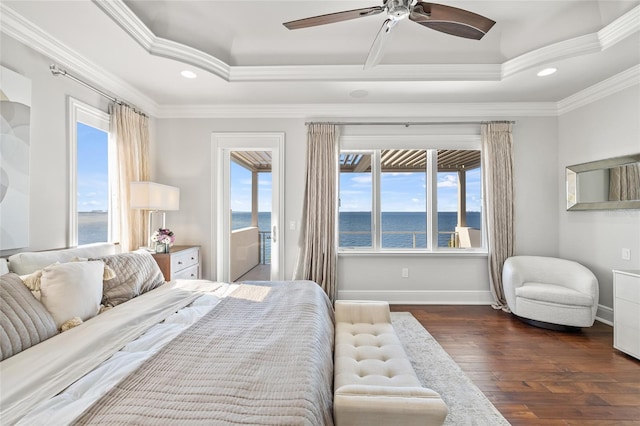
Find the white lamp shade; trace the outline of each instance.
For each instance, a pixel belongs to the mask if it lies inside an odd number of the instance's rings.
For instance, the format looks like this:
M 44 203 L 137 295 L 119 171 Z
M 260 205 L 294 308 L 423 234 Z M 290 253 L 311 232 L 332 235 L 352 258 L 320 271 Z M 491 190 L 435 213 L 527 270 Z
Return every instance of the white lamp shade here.
M 141 182 L 132 182 L 130 188 L 130 207 L 135 209 L 156 210 L 161 210 L 165 211 L 172 210 L 179 210 L 179 200 L 180 188 L 160 184 L 153 182 L 143 181 Z

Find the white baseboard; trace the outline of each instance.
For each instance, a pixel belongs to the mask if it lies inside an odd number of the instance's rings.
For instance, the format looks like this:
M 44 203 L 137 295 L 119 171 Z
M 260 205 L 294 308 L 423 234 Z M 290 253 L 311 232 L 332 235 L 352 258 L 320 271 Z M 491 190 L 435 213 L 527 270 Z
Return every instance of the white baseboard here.
M 598 305 L 598 309 L 596 313 L 596 320 L 608 325 L 613 326 L 614 312 L 612 308 L 602 305 Z
M 493 297 L 490 291 L 398 291 L 382 290 L 378 291 L 372 290 L 338 290 L 338 299 L 347 300 L 377 300 L 386 301 L 392 304 L 427 304 L 450 305 L 489 305 L 493 303 Z

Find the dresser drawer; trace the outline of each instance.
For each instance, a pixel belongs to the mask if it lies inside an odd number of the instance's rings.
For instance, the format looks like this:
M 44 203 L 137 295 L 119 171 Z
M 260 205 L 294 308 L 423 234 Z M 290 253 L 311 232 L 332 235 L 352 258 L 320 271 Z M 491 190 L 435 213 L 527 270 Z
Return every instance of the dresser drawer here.
M 182 270 L 174 272 L 173 279 L 198 279 L 199 275 L 199 264 L 198 266 L 197 264 Z
M 182 270 L 199 264 L 199 249 L 196 247 L 184 250 L 183 250 L 172 255 L 171 258 L 171 270 L 176 274 Z
M 621 299 L 629 301 L 636 304 L 640 304 L 640 279 L 632 276 L 619 273 L 615 275 L 615 297 Z

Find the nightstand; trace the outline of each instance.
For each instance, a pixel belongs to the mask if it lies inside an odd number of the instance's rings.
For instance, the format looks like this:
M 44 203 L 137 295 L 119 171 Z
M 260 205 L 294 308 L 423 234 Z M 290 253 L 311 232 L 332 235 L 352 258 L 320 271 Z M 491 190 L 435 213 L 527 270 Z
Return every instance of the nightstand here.
M 172 246 L 169 253 L 157 253 L 152 255 L 158 264 L 163 274 L 166 281 L 178 279 L 200 279 L 200 246 Z

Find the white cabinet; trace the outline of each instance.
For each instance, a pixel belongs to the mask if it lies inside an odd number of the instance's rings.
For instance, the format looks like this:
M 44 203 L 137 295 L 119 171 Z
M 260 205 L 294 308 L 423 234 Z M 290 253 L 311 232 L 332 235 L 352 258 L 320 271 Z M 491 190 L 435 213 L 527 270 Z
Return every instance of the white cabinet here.
M 164 276 L 166 281 L 178 279 L 200 279 L 200 250 L 199 246 L 175 246 L 171 248 L 169 253 L 164 253 L 152 254 L 158 264 Z
M 640 359 L 640 270 L 633 270 L 629 271 L 619 270 L 613 270 L 614 284 L 614 347 L 619 350 Z

